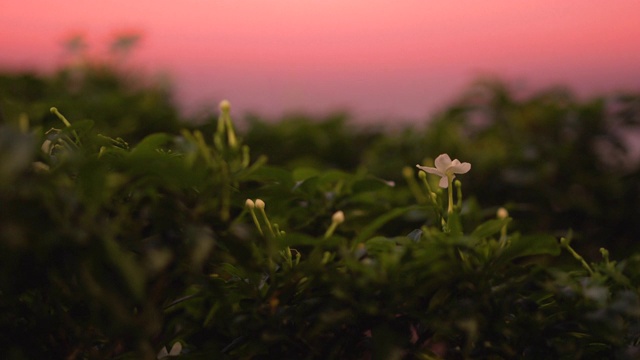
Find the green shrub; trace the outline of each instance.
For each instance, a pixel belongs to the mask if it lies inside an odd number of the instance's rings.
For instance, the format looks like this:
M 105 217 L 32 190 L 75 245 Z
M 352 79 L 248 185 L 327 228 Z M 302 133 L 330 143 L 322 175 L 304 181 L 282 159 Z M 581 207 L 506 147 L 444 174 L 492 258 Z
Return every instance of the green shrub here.
M 21 116 L 28 118 L 32 125 L 42 126 L 47 129 L 58 125 L 59 120 L 49 112 L 49 108 L 54 104 L 69 117 L 78 121 L 85 120 L 93 121 L 95 129 L 100 132 L 127 139 L 127 141 L 138 141 L 147 135 L 157 132 L 177 133 L 180 129 L 179 116 L 169 88 L 158 81 L 152 81 L 132 71 L 117 68 L 107 63 L 86 62 L 79 65 L 65 67 L 50 75 L 42 75 L 34 73 L 0 73 L 0 123 L 14 121 Z
M 394 184 L 361 168 L 333 170 L 290 163 L 287 167 L 267 165 L 264 157 L 254 156 L 235 132 L 225 102 L 213 133 L 185 129 L 177 134 L 153 133 L 136 142 L 102 135 L 88 122 L 69 120 L 52 108 L 61 125 L 46 132 L 40 127 L 2 125 L 0 129 L 0 301 L 3 351 L 8 358 L 153 358 L 171 348 L 183 358 L 399 359 L 630 358 L 638 357 L 640 302 L 637 286 L 640 274 L 640 257 L 635 255 L 613 262 L 602 248 L 600 261 L 588 262 L 573 249 L 571 232 L 559 237 L 546 233 L 515 231 L 509 213 L 482 210 L 467 192 L 476 188 L 475 167 L 442 192 L 435 177 L 418 175 L 414 160 Z

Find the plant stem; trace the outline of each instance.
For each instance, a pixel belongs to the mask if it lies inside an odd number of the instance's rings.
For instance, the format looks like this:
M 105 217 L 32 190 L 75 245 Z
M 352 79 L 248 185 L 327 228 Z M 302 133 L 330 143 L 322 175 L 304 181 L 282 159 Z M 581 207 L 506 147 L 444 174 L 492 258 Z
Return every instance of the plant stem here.
M 448 184 L 448 214 L 452 214 L 453 212 L 453 188 L 452 183 L 453 177 L 451 176 L 447 176 Z
M 580 261 L 582 266 L 588 271 L 590 275 L 594 275 L 594 272 L 581 255 L 580 255 L 570 246 L 569 241 L 565 239 L 561 239 L 561 244 L 564 248 L 568 250 L 571 255 L 577 260 Z

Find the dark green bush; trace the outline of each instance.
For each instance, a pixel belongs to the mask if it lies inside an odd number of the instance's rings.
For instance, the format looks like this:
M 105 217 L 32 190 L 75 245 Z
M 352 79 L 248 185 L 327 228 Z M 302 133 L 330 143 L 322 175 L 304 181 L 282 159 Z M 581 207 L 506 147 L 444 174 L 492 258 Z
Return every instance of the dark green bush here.
M 314 125 L 312 121 L 289 121 L 272 125 L 264 122 L 253 122 L 247 133 L 247 143 L 269 157 L 272 163 L 285 166 L 307 162 L 308 153 L 315 153 L 320 165 L 329 165 L 350 171 L 361 167 L 381 178 L 403 182 L 402 169 L 441 153 L 453 154 L 474 164 L 474 170 L 469 177 L 465 190 L 485 207 L 507 206 L 511 213 L 518 215 L 516 221 L 520 229 L 561 234 L 571 227 L 580 241 L 579 246 L 592 257 L 597 255 L 597 249 L 605 243 L 616 255 L 623 256 L 631 249 L 638 250 L 637 239 L 640 233 L 635 214 L 639 212 L 640 196 L 638 186 L 639 161 L 637 152 L 632 152 L 639 136 L 640 112 L 640 94 L 621 94 L 584 100 L 578 99 L 567 90 L 554 88 L 524 95 L 517 95 L 505 84 L 493 81 L 480 81 L 469 88 L 465 94 L 421 127 L 413 126 L 397 130 L 369 130 L 349 128 L 339 121 L 330 120 Z
M 180 130 L 168 97 L 158 96 L 158 108 L 150 112 L 134 100 L 147 97 L 149 89 L 127 90 L 115 72 L 102 81 L 91 74 L 77 95 L 52 94 L 56 78 L 6 75 L 1 86 L 4 118 L 0 128 L 0 317 L 4 358 L 16 359 L 156 358 L 172 348 L 181 358 L 392 359 L 569 359 L 638 358 L 640 333 L 640 257 L 627 248 L 638 232 L 633 218 L 637 204 L 637 164 L 626 159 L 618 130 L 631 131 L 638 121 L 638 96 L 580 102 L 564 92 L 545 92 L 517 99 L 502 85 L 482 85 L 441 114 L 426 129 L 356 131 L 339 116 L 317 124 L 299 118 L 275 125 L 253 120 L 241 138 L 237 136 L 225 102 L 219 118 L 198 128 Z M 418 176 L 415 164 L 446 152 L 472 164 L 472 169 L 451 186 L 454 201 L 449 212 L 448 190 L 438 189 L 436 176 Z M 63 113 L 42 109 L 66 103 Z
M 0 122 L 5 117 L 5 122 L 17 120 L 21 116 L 26 116 L 33 125 L 40 125 L 47 129 L 58 125 L 59 121 L 49 112 L 49 108 L 54 104 L 69 117 L 78 120 L 90 120 L 94 122 L 96 130 L 117 137 L 125 138 L 129 141 L 138 141 L 150 133 L 159 132 L 177 133 L 180 129 L 179 116 L 168 87 L 158 82 L 152 82 L 140 75 L 123 69 L 118 69 L 108 64 L 88 62 L 81 65 L 66 67 L 49 76 L 32 73 L 0 73 Z
M 465 223 L 467 202 L 458 199 L 453 211 L 445 212 L 446 194 L 423 187 L 412 193 L 400 183 L 395 186 L 365 172 L 329 171 L 306 167 L 289 170 L 264 165 L 263 157 L 252 162 L 248 147 L 236 138 L 228 113 L 223 111 L 214 134 L 183 130 L 180 135 L 154 133 L 134 144 L 97 134 L 89 123 L 70 121 L 58 114 L 63 127 L 49 131 L 2 126 L 0 134 L 2 154 L 1 213 L 0 323 L 5 333 L 1 345 L 10 358 L 154 358 L 162 348 L 180 342 L 182 358 L 449 358 L 635 358 L 640 304 L 636 287 L 640 258 L 633 255 L 620 262 L 611 261 L 603 248 L 602 260 L 589 264 L 572 249 L 570 234 L 560 240 L 550 234 L 524 235 L 509 230 L 511 217 L 467 216 L 484 221 L 471 229 Z M 340 209 L 347 220 L 333 216 Z

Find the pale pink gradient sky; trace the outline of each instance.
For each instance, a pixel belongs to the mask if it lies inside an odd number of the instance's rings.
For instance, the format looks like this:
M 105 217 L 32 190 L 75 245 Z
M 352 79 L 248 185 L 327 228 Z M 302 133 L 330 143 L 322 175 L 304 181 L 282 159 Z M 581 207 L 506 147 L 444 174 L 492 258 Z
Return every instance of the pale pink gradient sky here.
M 237 113 L 252 110 L 272 116 L 298 109 L 321 114 L 336 109 L 347 109 L 360 118 L 382 119 L 386 117 L 422 119 L 460 93 L 471 81 L 484 74 L 496 74 L 510 81 L 524 83 L 526 88 L 535 89 L 556 84 L 568 85 L 584 96 L 622 89 L 640 90 L 640 0 L 540 0 L 536 1 L 486 0 L 439 1 L 435 0 L 312 0 L 184 0 L 180 1 L 116 0 L 105 1 L 41 0 L 0 1 L 0 67 L 50 70 L 63 60 L 62 42 L 72 34 L 84 34 L 94 55 L 104 51 L 115 32 L 138 31 L 144 36 L 131 61 L 151 73 L 161 71 L 169 73 L 174 80 L 180 101 L 191 109 L 199 104 L 215 104 L 222 98 L 230 99 Z

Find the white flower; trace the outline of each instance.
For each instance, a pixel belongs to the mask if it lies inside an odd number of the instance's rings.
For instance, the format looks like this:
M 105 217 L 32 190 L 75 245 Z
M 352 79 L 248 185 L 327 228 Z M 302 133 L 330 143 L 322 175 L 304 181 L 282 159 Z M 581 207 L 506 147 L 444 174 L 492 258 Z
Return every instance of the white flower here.
M 439 186 L 442 188 L 448 188 L 448 183 L 455 178 L 455 174 L 463 174 L 468 172 L 471 168 L 471 164 L 466 162 L 462 163 L 457 159 L 451 160 L 448 154 L 440 154 L 435 160 L 435 168 L 418 165 L 416 167 L 426 172 L 440 176 Z

